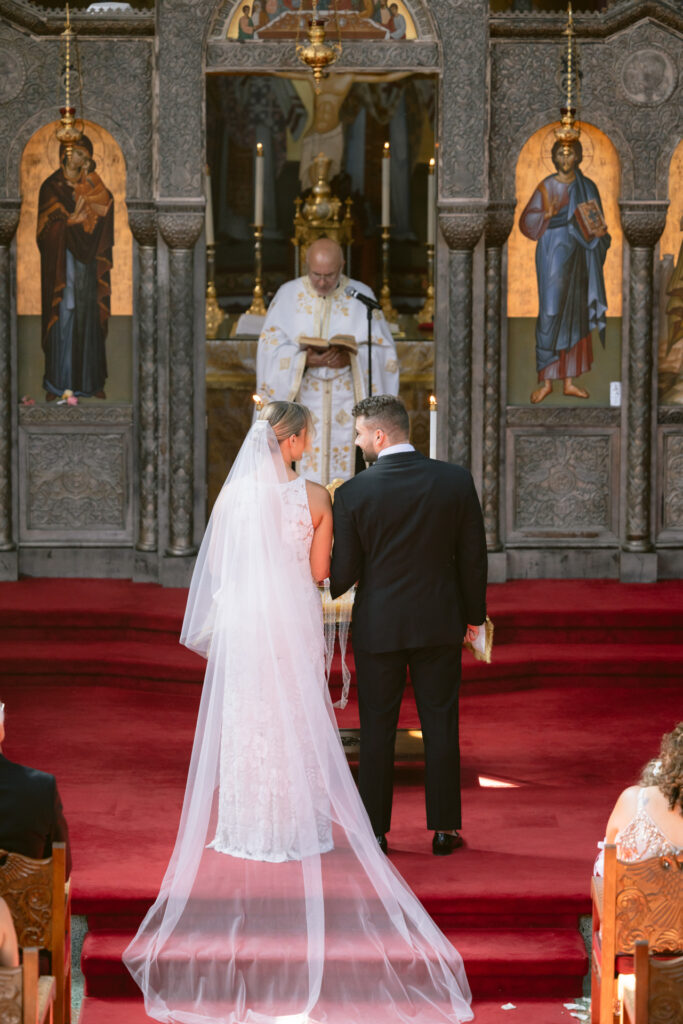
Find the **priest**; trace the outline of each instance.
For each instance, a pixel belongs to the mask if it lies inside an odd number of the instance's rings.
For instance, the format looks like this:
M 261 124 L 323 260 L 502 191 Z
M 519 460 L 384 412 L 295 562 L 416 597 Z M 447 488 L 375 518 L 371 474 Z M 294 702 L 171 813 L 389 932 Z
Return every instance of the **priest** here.
M 263 401 L 279 400 L 298 401 L 310 408 L 316 432 L 309 451 L 304 453 L 300 468 L 302 475 L 325 485 L 337 478 L 346 480 L 355 474 L 355 428 L 351 408 L 368 394 L 368 355 L 366 306 L 360 298 L 345 294 L 347 287 L 374 301 L 370 288 L 343 275 L 344 258 L 341 247 L 332 239 L 320 238 L 310 245 L 306 259 L 307 275 L 282 285 L 271 302 L 259 340 L 257 352 L 257 390 Z M 372 392 L 398 394 L 398 363 L 395 346 L 387 323 L 380 309 L 372 314 Z

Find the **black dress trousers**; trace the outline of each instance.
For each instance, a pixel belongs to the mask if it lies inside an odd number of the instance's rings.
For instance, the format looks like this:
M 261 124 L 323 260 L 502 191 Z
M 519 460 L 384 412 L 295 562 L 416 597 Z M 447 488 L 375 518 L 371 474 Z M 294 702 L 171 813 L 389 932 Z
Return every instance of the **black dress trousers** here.
M 395 739 L 401 701 L 409 669 L 421 725 L 425 750 L 425 784 L 427 828 L 436 831 L 459 829 L 461 825 L 459 726 L 459 693 L 461 670 L 461 646 L 449 645 L 411 648 L 403 650 L 375 653 L 356 649 L 354 653 L 359 683 L 359 707 L 361 734 L 361 754 L 359 772 L 359 790 L 376 835 L 385 834 L 390 828 L 392 801 Z

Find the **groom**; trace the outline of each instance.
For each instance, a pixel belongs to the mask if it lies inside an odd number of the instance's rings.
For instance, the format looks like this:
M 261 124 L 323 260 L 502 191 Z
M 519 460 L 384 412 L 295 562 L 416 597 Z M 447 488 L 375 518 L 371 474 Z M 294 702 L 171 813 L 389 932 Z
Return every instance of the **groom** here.
M 358 687 L 361 734 L 359 789 L 379 843 L 386 853 L 392 803 L 394 745 L 402 695 L 409 669 L 424 738 L 427 827 L 434 831 L 433 853 L 445 856 L 462 845 L 458 705 L 462 638 L 474 639 L 486 616 L 487 555 L 482 512 L 470 473 L 461 467 L 423 457 L 409 442 L 409 418 L 402 401 L 394 396 L 378 395 L 362 399 L 351 411 L 356 418 L 356 444 L 372 466 L 337 489 L 334 501 L 334 545 L 330 577 L 331 595 L 337 597 L 359 581 L 351 624 Z

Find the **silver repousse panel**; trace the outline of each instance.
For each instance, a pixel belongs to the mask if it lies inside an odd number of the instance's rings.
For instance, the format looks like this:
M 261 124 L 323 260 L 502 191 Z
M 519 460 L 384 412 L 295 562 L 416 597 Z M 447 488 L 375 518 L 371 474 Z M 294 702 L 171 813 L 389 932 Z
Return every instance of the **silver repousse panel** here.
M 66 543 L 88 545 L 131 543 L 133 518 L 131 481 L 132 465 L 132 424 L 93 424 L 84 429 L 82 424 L 54 423 L 21 425 L 19 433 L 20 499 L 19 533 L 21 542 L 37 544 Z
M 661 479 L 661 500 L 660 540 L 675 539 L 680 543 L 683 538 L 683 430 L 679 428 L 664 428 L 660 435 Z
M 576 428 L 558 433 L 549 433 L 542 428 L 513 428 L 508 430 L 508 521 L 510 525 L 508 541 L 547 541 L 575 543 L 617 542 L 618 521 L 617 430 L 607 432 Z

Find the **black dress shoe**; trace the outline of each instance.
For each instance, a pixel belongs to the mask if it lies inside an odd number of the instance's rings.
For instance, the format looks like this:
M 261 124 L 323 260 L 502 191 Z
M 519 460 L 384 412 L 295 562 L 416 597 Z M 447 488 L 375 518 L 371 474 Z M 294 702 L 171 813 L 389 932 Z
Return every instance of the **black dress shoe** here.
M 448 855 L 464 845 L 464 841 L 462 837 L 457 831 L 453 834 L 445 832 L 435 831 L 433 839 L 432 848 L 433 854 L 443 856 Z
M 381 834 L 376 836 L 377 841 L 380 848 L 383 853 L 387 855 L 388 847 L 387 840 L 385 834 Z

